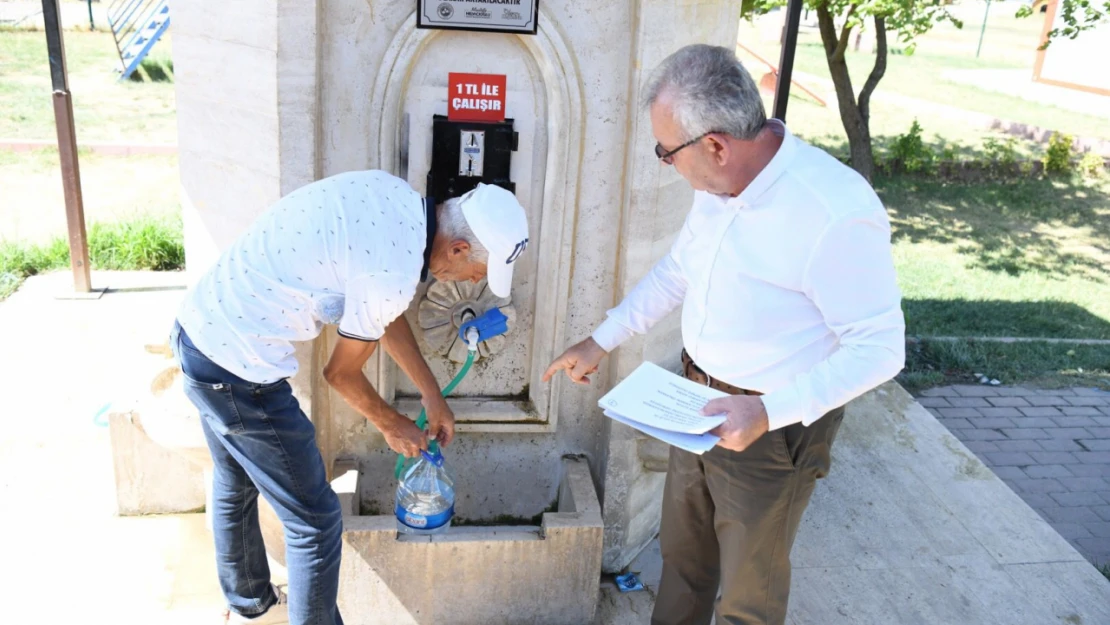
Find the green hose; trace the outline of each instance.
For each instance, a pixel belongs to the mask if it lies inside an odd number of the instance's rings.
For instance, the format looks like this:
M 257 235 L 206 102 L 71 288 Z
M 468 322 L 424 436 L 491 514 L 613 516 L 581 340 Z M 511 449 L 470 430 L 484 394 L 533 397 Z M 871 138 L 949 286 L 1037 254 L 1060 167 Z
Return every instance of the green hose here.
M 467 358 L 463 366 L 459 372 L 449 384 L 442 391 L 442 396 L 446 397 L 453 391 L 469 371 L 473 362 L 475 355 L 475 350 L 468 350 L 467 354 Z M 399 454 L 395 466 L 395 479 L 399 479 L 404 466 L 405 459 L 404 455 Z M 426 412 L 423 408 L 415 424 L 422 432 L 427 424 Z M 437 450 L 438 445 L 436 440 L 429 441 L 429 451 L 433 453 Z

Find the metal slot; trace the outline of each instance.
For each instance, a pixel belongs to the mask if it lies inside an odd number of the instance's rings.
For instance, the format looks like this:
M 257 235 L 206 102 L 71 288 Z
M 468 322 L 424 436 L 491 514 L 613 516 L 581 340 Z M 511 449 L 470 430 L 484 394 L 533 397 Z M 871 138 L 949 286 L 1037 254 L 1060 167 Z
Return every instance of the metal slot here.
M 483 176 L 485 137 L 485 131 L 461 130 L 459 161 L 459 176 L 478 177 Z

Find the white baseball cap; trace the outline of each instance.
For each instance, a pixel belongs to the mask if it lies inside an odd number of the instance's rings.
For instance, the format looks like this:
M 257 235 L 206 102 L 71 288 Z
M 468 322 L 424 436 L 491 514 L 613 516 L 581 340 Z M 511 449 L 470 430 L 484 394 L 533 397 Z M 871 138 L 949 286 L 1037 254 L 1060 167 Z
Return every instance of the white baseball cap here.
M 460 198 L 461 209 L 469 227 L 489 254 L 487 265 L 487 283 L 496 296 L 504 298 L 510 295 L 514 264 L 530 242 L 526 213 L 513 193 L 499 186 L 479 183 L 477 187 Z

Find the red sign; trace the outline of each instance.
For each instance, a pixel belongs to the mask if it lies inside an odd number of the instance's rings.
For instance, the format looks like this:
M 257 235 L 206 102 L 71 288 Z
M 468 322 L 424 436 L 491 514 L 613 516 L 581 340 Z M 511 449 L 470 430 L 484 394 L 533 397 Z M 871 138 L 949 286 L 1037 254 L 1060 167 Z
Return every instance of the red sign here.
M 448 119 L 454 121 L 489 121 L 496 122 L 503 121 L 505 117 L 505 105 L 506 75 L 500 75 L 457 73 L 449 73 Z

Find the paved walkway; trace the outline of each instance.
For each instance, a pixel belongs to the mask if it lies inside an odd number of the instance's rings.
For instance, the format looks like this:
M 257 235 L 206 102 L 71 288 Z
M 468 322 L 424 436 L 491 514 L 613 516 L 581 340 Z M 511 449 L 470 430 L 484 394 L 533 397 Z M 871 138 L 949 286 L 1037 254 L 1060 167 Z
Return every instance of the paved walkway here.
M 942 75 L 944 79 L 971 85 L 983 90 L 996 92 L 1020 98 L 1027 101 L 1053 106 L 1093 116 L 1110 118 L 1110 97 L 1078 90 L 1040 83 L 1033 81 L 1031 69 L 982 69 L 945 71 Z
M 24 28 L 37 28 L 41 30 L 43 26 L 42 9 L 42 4 L 33 0 L 0 0 L 0 24 L 9 25 Z M 79 3 L 66 1 L 60 3 L 63 29 L 72 29 L 76 28 L 88 30 L 89 26 L 89 9 L 87 4 L 83 2 Z M 93 3 L 92 7 L 94 23 L 98 30 L 104 30 L 108 28 L 107 12 L 110 2 L 101 1 Z
M 970 385 L 930 389 L 922 393 L 919 402 L 933 413 L 958 438 L 1094 565 L 1110 564 L 1110 392 L 1086 388 L 1055 390 L 1038 390 L 1019 387 L 995 387 Z

